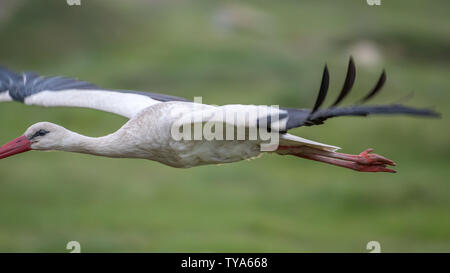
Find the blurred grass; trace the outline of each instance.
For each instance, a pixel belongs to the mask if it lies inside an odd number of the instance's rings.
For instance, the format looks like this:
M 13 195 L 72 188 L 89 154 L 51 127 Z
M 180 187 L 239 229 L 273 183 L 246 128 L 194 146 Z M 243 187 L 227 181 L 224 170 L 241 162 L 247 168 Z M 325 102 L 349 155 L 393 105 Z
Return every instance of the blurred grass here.
M 153 91 L 191 98 L 202 95 L 204 103 L 219 104 L 235 103 L 276 104 L 289 107 L 310 107 L 315 98 L 324 62 L 328 63 L 331 75 L 330 93 L 337 93 L 344 78 L 348 55 L 354 55 L 358 71 L 355 93 L 346 102 L 353 102 L 373 86 L 383 66 L 388 70 L 388 81 L 385 90 L 374 101 L 378 103 L 395 101 L 414 91 L 415 96 L 408 103 L 419 106 L 434 106 L 444 115 L 440 121 L 402 117 L 346 118 L 331 120 L 324 126 L 295 129 L 294 134 L 343 147 L 345 152 L 356 153 L 368 147 L 398 162 L 397 174 L 366 174 L 298 159 L 268 155 L 256 160 L 220 166 L 209 166 L 181 170 L 142 160 L 120 160 L 57 152 L 51 153 L 33 152 L 2 160 L 0 166 L 0 251 L 65 252 L 65 244 L 72 240 L 80 241 L 83 251 L 273 251 L 364 251 L 367 241 L 381 241 L 382 251 L 450 251 L 450 202 L 449 167 L 450 159 L 448 118 L 450 102 L 450 35 L 447 1 L 382 1 L 381 7 L 370 7 L 363 1 L 213 1 L 82 1 L 82 7 L 69 7 L 62 1 L 2 1 L 0 17 L 0 59 L 2 64 L 16 70 L 32 70 L 47 75 L 66 75 L 90 81 L 104 87 Z M 30 107 L 14 103 L 5 103 L 0 106 L 1 123 L 0 140 L 5 142 L 21 134 L 31 124 L 41 121 L 51 121 L 86 135 L 98 136 L 113 132 L 126 121 L 121 117 L 92 110 Z M 363 42 L 372 45 L 379 58 L 367 63 L 358 49 Z

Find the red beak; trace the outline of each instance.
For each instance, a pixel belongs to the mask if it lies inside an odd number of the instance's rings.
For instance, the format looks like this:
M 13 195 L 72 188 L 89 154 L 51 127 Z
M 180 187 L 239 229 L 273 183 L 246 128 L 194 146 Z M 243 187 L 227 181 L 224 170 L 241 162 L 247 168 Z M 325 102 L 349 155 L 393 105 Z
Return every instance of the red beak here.
M 31 150 L 30 145 L 32 144 L 31 143 L 26 136 L 22 136 L 0 147 L 0 159 L 1 159 Z

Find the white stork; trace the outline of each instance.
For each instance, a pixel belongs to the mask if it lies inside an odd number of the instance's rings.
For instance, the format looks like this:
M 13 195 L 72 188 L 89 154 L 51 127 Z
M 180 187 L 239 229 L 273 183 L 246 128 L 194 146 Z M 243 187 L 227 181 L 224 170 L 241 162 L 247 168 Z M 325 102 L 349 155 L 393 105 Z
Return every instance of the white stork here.
M 31 150 L 56 150 L 122 158 L 140 158 L 154 160 L 170 166 L 184 168 L 208 164 L 228 163 L 256 157 L 263 153 L 270 152 L 282 155 L 291 155 L 365 172 L 396 172 L 386 166 L 396 164 L 392 161 L 379 155 L 370 153 L 373 149 L 368 149 L 357 155 L 337 153 L 338 147 L 320 143 L 289 134 L 287 130 L 303 126 L 321 125 L 328 118 L 340 116 L 366 116 L 370 114 L 403 114 L 421 116 L 436 117 L 440 114 L 428 109 L 419 109 L 396 104 L 372 106 L 362 106 L 361 104 L 376 95 L 387 79 L 384 70 L 374 88 L 354 106 L 337 107 L 352 88 L 356 76 L 354 61 L 350 58 L 347 74 L 343 87 L 334 103 L 327 109 L 320 108 L 325 99 L 329 83 L 329 74 L 326 65 L 324 71 L 318 96 L 313 109 L 298 109 L 243 105 L 215 106 L 195 103 L 183 98 L 145 92 L 103 89 L 89 83 L 65 77 L 42 77 L 30 72 L 18 74 L 5 68 L 0 68 L 0 101 L 18 101 L 28 105 L 84 107 L 106 111 L 127 117 L 129 121 L 115 132 L 109 135 L 96 138 L 84 136 L 49 122 L 40 122 L 29 127 L 22 136 L 0 147 L 0 159 Z M 177 139 L 172 135 L 175 124 L 189 128 L 210 122 L 214 122 L 227 128 L 246 128 L 244 139 L 224 140 L 219 138 L 211 139 Z M 275 149 L 267 152 L 260 148 L 265 143 L 260 136 L 255 139 L 247 139 L 250 129 L 263 129 L 279 138 Z M 257 115 L 243 121 L 218 119 L 218 113 L 238 114 L 256 109 L 260 110 L 269 109 L 271 114 L 266 111 L 259 111 Z

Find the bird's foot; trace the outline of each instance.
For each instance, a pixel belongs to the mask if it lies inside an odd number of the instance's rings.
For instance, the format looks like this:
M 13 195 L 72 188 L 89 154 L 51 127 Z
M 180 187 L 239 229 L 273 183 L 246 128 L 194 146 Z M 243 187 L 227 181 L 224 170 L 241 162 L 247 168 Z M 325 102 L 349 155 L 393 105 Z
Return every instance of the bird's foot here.
M 373 149 L 367 149 L 358 155 L 356 155 L 341 153 L 325 151 L 309 147 L 280 147 L 279 151 L 288 151 L 288 154 L 304 158 L 343 167 L 362 172 L 385 172 L 396 173 L 395 170 L 387 168 L 387 165 L 393 166 L 397 165 L 393 161 L 377 154 L 372 154 Z M 281 154 L 286 154 L 286 152 L 281 152 Z
M 341 159 L 358 163 L 364 165 L 387 165 L 396 166 L 395 162 L 377 154 L 372 154 L 373 149 L 371 148 L 370 148 L 365 150 L 358 155 L 354 155 L 341 153 L 336 153 L 333 157 Z

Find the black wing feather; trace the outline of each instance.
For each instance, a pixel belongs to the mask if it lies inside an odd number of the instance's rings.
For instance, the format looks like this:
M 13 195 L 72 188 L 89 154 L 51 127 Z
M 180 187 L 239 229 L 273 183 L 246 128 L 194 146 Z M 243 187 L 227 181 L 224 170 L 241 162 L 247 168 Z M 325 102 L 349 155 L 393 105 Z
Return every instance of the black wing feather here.
M 100 90 L 124 93 L 132 93 L 147 96 L 151 98 L 162 102 L 173 101 L 190 101 L 188 99 L 167 95 L 147 92 L 126 90 L 119 90 L 99 88 L 99 87 L 88 82 L 76 80 L 76 79 L 65 77 L 43 77 L 31 72 L 25 72 L 21 74 L 16 73 L 4 67 L 0 67 L 0 92 L 9 91 L 9 95 L 16 101 L 24 102 L 25 98 L 31 95 L 44 91 L 60 91 L 72 89 L 83 90 Z
M 399 104 L 368 106 L 357 105 L 344 107 L 336 107 L 348 94 L 352 88 L 355 79 L 356 71 L 352 57 L 350 58 L 347 75 L 342 89 L 338 97 L 329 109 L 319 109 L 323 102 L 326 96 L 328 87 L 328 71 L 326 67 L 325 68 L 321 86 L 317 100 L 312 110 L 306 109 L 280 108 L 287 112 L 287 121 L 285 131 L 302 126 L 322 125 L 326 119 L 341 116 L 365 116 L 375 114 L 381 114 L 394 115 L 399 114 L 419 116 L 430 117 L 440 117 L 440 114 L 430 109 L 422 109 L 406 106 Z M 376 85 L 360 102 L 364 102 L 375 96 L 382 88 L 386 80 L 386 73 L 384 69 Z
M 327 93 L 329 86 L 329 74 L 328 69 L 326 64 L 323 73 L 322 79 L 319 91 L 319 93 L 312 111 L 312 113 L 316 112 L 320 107 L 323 103 L 327 94 Z
M 8 91 L 14 84 L 15 82 L 19 81 L 20 77 L 21 76 L 12 71 L 4 67 L 1 67 L 0 65 L 0 93 Z
M 377 83 L 373 89 L 363 98 L 359 101 L 359 103 L 363 103 L 365 102 L 376 95 L 382 88 L 384 86 L 387 76 L 386 78 L 386 73 L 384 69 Z
M 439 117 L 440 114 L 430 109 L 423 109 L 406 106 L 398 104 L 391 105 L 386 105 L 364 106 L 353 106 L 343 107 L 321 110 L 312 115 L 311 119 L 313 120 L 318 119 L 322 120 L 334 117 L 341 116 L 365 116 L 373 114 L 402 114 L 419 116 L 432 117 Z
M 335 107 L 336 106 L 348 95 L 352 88 L 355 81 L 356 73 L 356 68 L 354 63 L 353 58 L 350 58 L 348 66 L 346 78 L 345 80 L 341 91 L 335 102 L 331 105 L 331 107 Z
M 440 113 L 430 109 L 423 109 L 406 106 L 398 104 L 391 105 L 361 106 L 337 107 L 319 110 L 316 112 L 310 115 L 311 111 L 308 109 L 295 109 L 281 108 L 289 113 L 285 131 L 302 126 L 306 126 L 319 125 L 324 123 L 324 121 L 330 118 L 341 116 L 366 116 L 376 114 L 396 115 L 397 114 L 410 115 L 428 117 L 441 117 Z

